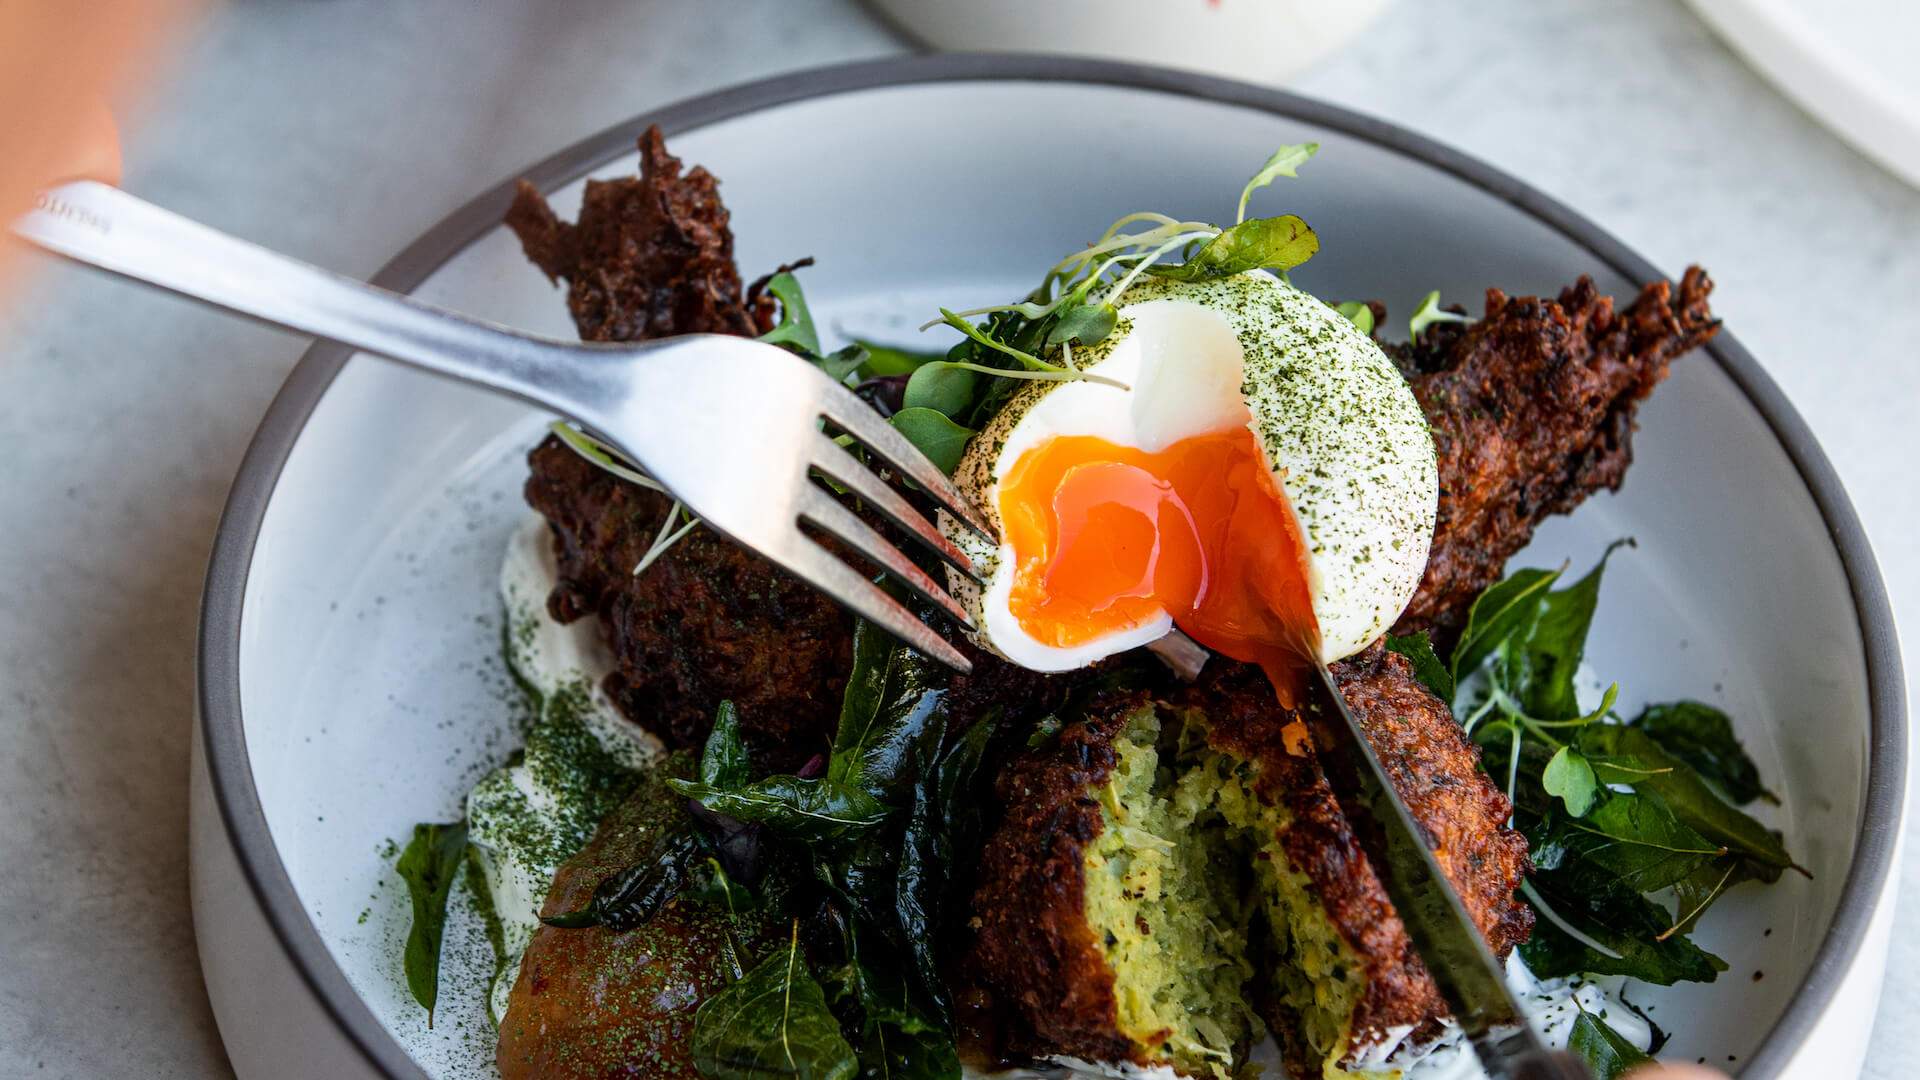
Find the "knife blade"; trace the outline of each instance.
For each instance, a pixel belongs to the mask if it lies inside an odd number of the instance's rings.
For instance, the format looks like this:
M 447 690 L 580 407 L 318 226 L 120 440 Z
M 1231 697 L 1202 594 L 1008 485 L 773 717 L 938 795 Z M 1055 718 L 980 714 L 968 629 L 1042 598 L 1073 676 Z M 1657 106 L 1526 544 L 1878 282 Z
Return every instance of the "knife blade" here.
M 1323 770 L 1336 798 L 1427 969 L 1489 1076 L 1501 1080 L 1591 1080 L 1586 1066 L 1570 1054 L 1549 1050 L 1533 1031 L 1507 985 L 1502 966 L 1485 941 L 1434 855 L 1431 838 L 1408 810 L 1325 663 L 1316 663 L 1301 710 L 1315 743 Z

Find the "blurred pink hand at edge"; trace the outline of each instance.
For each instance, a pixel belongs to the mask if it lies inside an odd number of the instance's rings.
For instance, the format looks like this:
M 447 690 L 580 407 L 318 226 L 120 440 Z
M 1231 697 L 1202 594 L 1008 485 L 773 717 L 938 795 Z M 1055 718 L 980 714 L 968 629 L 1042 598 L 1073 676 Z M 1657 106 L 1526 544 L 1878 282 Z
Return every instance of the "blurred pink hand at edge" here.
M 0 225 L 29 209 L 38 191 L 67 179 L 90 178 L 117 183 L 121 169 L 118 132 L 108 105 L 136 77 L 169 24 L 187 9 L 188 0 L 89 0 L 83 5 L 47 0 L 21 0 L 0 4 Z M 0 287 L 5 287 L 22 245 L 9 238 L 0 248 Z

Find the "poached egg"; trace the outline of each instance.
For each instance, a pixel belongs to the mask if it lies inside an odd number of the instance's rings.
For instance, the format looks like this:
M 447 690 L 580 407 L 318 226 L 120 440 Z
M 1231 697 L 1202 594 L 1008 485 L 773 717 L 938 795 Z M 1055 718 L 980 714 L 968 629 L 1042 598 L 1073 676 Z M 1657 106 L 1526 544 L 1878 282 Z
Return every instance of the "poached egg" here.
M 1074 365 L 1125 384 L 1126 389 L 1089 381 L 1037 382 L 1018 392 L 969 443 L 954 477 L 1002 538 L 997 547 L 950 521 L 946 532 L 976 560 L 984 585 L 951 574 L 950 586 L 974 616 L 976 640 L 1017 664 L 1040 671 L 1068 671 L 1181 630 L 1218 653 L 1259 663 L 1277 678 L 1309 656 L 1328 662 L 1356 653 L 1386 631 L 1409 601 L 1423 573 L 1438 505 L 1435 447 L 1425 417 L 1404 378 L 1376 344 L 1330 306 L 1263 271 L 1204 282 L 1143 281 L 1120 297 L 1118 325 L 1108 339 L 1071 355 Z

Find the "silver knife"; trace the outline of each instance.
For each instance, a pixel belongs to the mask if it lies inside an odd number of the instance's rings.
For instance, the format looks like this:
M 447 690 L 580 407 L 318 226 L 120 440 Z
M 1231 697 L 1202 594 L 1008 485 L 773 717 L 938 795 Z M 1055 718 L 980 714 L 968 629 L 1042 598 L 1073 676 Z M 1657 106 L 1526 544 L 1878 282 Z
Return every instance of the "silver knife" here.
M 1303 716 L 1313 734 L 1321 764 L 1335 796 L 1433 980 L 1489 1076 L 1499 1080 L 1591 1080 L 1589 1069 L 1574 1055 L 1549 1049 L 1535 1034 L 1506 983 L 1502 965 L 1489 948 L 1431 850 L 1429 838 L 1404 804 L 1324 663 L 1317 663 L 1304 701 Z

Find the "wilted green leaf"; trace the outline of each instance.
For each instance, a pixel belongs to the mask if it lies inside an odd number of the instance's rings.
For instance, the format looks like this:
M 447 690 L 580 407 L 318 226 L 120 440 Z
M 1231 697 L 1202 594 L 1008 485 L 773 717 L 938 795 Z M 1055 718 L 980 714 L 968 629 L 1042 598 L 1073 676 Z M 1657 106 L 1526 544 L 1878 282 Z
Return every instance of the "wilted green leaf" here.
M 1618 1032 L 1583 1009 L 1576 1018 L 1569 1035 L 1568 1050 L 1587 1064 L 1595 1080 L 1615 1080 L 1630 1070 L 1653 1060 Z
M 847 1042 L 798 946 L 797 925 L 789 945 L 772 953 L 740 979 L 702 1002 L 695 1015 L 690 1049 L 693 1066 L 708 1080 L 851 1080 L 859 1070 L 854 1050 Z
M 404 947 L 403 965 L 409 989 L 416 1001 L 428 1011 L 428 1023 L 431 1028 L 437 999 L 439 964 L 449 894 L 466 854 L 467 826 L 463 821 L 449 824 L 417 824 L 411 839 L 396 863 L 396 872 L 406 884 L 412 907 L 412 924 Z
M 760 336 L 759 340 L 770 343 L 792 346 L 810 356 L 820 354 L 820 344 L 817 332 L 798 279 L 791 272 L 783 272 L 772 276 L 765 290 L 781 302 L 781 321 L 771 330 Z
M 1631 724 L 1654 738 L 1669 753 L 1690 765 L 1706 779 L 1719 786 L 1734 803 L 1743 805 L 1759 798 L 1778 805 L 1779 800 L 1761 784 L 1758 768 L 1733 733 L 1731 720 L 1722 710 L 1697 701 L 1683 701 L 1649 706 Z

